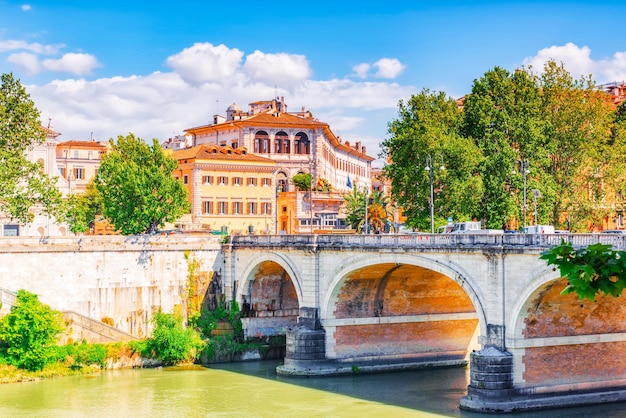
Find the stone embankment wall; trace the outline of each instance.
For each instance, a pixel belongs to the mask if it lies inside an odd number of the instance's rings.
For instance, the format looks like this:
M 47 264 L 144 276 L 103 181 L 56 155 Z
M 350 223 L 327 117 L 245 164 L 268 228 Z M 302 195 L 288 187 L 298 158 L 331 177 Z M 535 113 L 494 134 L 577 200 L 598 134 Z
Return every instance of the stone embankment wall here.
M 40 301 L 59 311 L 72 311 L 90 318 L 102 321 L 136 337 L 146 337 L 151 331 L 151 320 L 154 313 L 160 310 L 166 313 L 186 312 L 190 286 L 198 286 L 190 281 L 190 267 L 194 272 L 194 276 L 221 277 L 224 263 L 221 251 L 220 237 L 209 235 L 195 235 L 178 234 L 150 236 L 85 236 L 50 238 L 0 237 L 0 288 L 13 292 L 24 289 L 38 295 Z M 194 289 L 202 294 L 203 289 Z

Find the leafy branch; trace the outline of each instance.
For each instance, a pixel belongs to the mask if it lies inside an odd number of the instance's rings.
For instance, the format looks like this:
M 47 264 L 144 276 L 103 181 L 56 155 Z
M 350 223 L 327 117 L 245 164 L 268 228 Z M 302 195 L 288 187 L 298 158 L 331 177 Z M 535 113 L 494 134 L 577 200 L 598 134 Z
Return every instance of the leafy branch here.
M 626 286 L 626 252 L 613 250 L 612 246 L 599 243 L 593 244 L 585 248 L 574 249 L 571 243 L 562 242 L 561 244 L 541 253 L 540 259 L 546 260 L 548 265 L 553 265 L 560 270 L 561 276 L 567 278 L 569 284 L 560 294 L 576 293 L 582 300 L 587 299 L 594 301 L 595 297 L 600 291 L 607 295 L 619 297 Z

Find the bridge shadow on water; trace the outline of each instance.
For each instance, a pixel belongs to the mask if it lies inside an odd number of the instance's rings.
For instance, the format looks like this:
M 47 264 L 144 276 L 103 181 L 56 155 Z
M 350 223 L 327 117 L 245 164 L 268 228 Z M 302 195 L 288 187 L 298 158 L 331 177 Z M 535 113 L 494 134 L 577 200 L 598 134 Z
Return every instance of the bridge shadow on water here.
M 248 362 L 212 364 L 208 368 L 223 370 L 333 393 L 374 402 L 408 408 L 416 411 L 448 417 L 477 418 L 496 417 L 533 418 L 626 418 L 626 402 L 586 406 L 582 407 L 523 412 L 504 414 L 490 414 L 465 411 L 459 409 L 459 400 L 467 394 L 467 386 L 469 382 L 469 371 L 468 367 L 456 368 L 445 368 L 370 374 L 357 374 L 345 376 L 319 377 L 293 377 L 277 376 L 275 369 L 281 363 L 277 361 L 252 361 Z

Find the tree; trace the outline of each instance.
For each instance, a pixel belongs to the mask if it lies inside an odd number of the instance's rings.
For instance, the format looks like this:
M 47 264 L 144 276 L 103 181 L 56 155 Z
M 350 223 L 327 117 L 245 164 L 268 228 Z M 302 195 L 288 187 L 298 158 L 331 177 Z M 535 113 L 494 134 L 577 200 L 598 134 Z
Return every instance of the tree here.
M 58 336 L 65 328 L 65 324 L 60 312 L 52 310 L 49 306 L 41 303 L 36 295 L 24 290 L 18 290 L 16 301 L 9 314 L 0 319 L 0 340 L 4 341 L 7 346 L 6 351 L 6 357 L 10 364 L 32 371 L 41 369 L 48 364 L 54 361 L 55 345 Z
M 313 179 L 310 173 L 298 173 L 292 177 L 292 183 L 301 191 L 309 191 L 311 188 Z
M 67 220 L 70 226 L 70 230 L 74 233 L 84 233 L 94 226 L 96 216 L 103 213 L 103 207 L 102 202 L 94 181 L 92 180 L 87 185 L 84 194 L 73 194 L 68 197 L 67 202 L 69 208 Z
M 360 190 L 355 186 L 351 191 L 351 192 L 344 195 L 343 200 L 342 211 L 346 216 L 346 224 L 352 229 L 359 231 L 363 231 L 363 228 L 365 216 L 365 189 Z
M 433 165 L 439 167 L 442 161 L 447 169 L 443 171 L 437 170 L 437 174 L 434 178 L 435 215 L 437 224 L 445 224 L 448 217 L 463 219 L 469 219 L 476 213 L 483 194 L 482 180 L 477 171 L 478 165 L 482 158 L 480 150 L 470 141 L 460 135 L 460 127 L 462 114 L 456 101 L 448 97 L 442 92 L 434 93 L 426 89 L 413 96 L 407 102 L 399 101 L 399 117 L 389 123 L 388 130 L 390 137 L 382 143 L 383 149 L 381 156 L 389 162 L 384 168 L 384 176 L 390 180 L 394 199 L 403 210 L 407 225 L 424 230 L 430 230 L 430 188 L 429 173 L 424 169 L 428 158 Z
M 385 195 L 380 191 L 377 190 L 373 191 L 368 199 L 367 213 L 368 217 L 368 228 L 374 233 L 382 233 L 387 231 L 392 220 L 392 214 L 390 211 L 391 207 Z
M 0 93 L 0 212 L 6 213 L 10 217 L 23 223 L 28 222 L 29 209 L 37 206 L 41 207 L 43 212 L 56 216 L 58 221 L 63 219 L 62 204 L 62 194 L 56 186 L 56 179 L 50 177 L 43 172 L 43 165 L 38 162 L 30 162 L 27 157 L 27 152 L 35 146 L 45 142 L 46 134 L 39 121 L 40 113 L 18 80 L 13 79 L 12 74 L 3 74 L 1 78 Z
M 471 92 L 464 102 L 462 132 L 465 137 L 471 139 L 477 146 L 484 157 L 481 162 L 479 170 L 484 184 L 484 191 L 478 213 L 473 214 L 476 218 L 485 220 L 486 226 L 492 228 L 501 228 L 515 219 L 519 220 L 523 218 L 523 209 L 521 176 L 512 176 L 513 169 L 518 161 L 529 161 L 535 170 L 536 154 L 539 150 L 536 145 L 542 139 L 541 122 L 540 94 L 536 78 L 524 69 L 511 73 L 497 66 L 479 79 L 475 80 Z M 533 189 L 533 185 L 527 184 L 527 190 Z
M 110 139 L 111 150 L 103 157 L 98 174 L 95 180 L 95 185 L 103 206 L 103 214 L 117 230 L 126 235 L 144 233 L 153 233 L 166 222 L 173 222 L 190 209 L 185 187 L 181 182 L 173 177 L 172 173 L 177 166 L 176 160 L 164 154 L 156 139 L 154 140 L 152 146 L 148 146 L 144 141 L 130 133 L 127 137 L 119 135 L 116 143 Z
M 605 191 L 603 181 L 607 179 L 607 157 L 613 153 L 611 149 L 604 146 L 610 138 L 612 125 L 615 120 L 615 114 L 607 103 L 607 95 L 596 88 L 591 76 L 574 80 L 564 66 L 550 60 L 545 66 L 541 78 L 542 100 L 542 112 L 545 118 L 544 133 L 545 142 L 542 147 L 548 155 L 545 170 L 547 175 L 541 180 L 553 190 L 551 196 L 541 198 L 549 200 L 550 222 L 557 225 L 563 222 L 562 218 L 566 213 L 569 217 L 572 229 L 586 231 L 592 223 L 601 223 L 602 217 L 608 214 L 604 205 Z M 587 189 L 587 193 L 580 192 Z

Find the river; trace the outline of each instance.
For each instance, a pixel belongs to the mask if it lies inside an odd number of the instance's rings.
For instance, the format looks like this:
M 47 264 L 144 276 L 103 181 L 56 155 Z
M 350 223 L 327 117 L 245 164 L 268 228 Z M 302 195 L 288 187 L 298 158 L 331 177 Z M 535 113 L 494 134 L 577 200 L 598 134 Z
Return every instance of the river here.
M 455 368 L 378 374 L 315 378 L 288 378 L 276 376 L 275 369 L 277 362 L 264 361 L 215 365 L 209 367 L 171 368 L 107 371 L 94 375 L 67 377 L 31 382 L 0 385 L 0 417 L 65 417 L 130 417 L 134 418 L 205 417 L 448 417 L 481 418 L 502 416 L 461 411 L 458 407 L 460 397 L 465 394 L 468 382 L 468 368 Z M 581 418 L 585 417 L 620 418 L 626 416 L 626 402 L 604 405 L 505 415 L 516 418 Z

